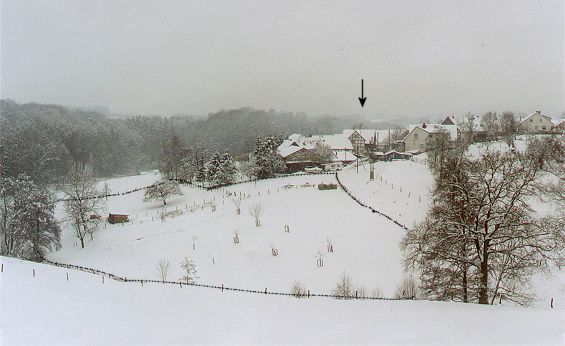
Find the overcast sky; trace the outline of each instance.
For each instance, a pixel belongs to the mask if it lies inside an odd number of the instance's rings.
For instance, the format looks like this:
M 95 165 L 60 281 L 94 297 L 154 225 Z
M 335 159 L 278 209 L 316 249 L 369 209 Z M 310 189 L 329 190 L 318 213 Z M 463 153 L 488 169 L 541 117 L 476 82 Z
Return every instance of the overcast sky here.
M 377 118 L 396 116 L 438 115 L 471 111 L 478 113 L 489 110 L 527 112 L 534 110 L 556 117 L 565 110 L 564 0 L 518 1 L 344 1 L 153 1 L 87 0 L 51 1 L 1 0 L 1 97 L 23 102 L 35 102 L 85 106 L 97 105 L 109 107 L 113 112 L 143 114 L 207 113 L 244 106 L 318 114 L 345 114 L 358 113 Z M 359 104 L 361 78 L 365 79 L 366 104 L 363 110 Z

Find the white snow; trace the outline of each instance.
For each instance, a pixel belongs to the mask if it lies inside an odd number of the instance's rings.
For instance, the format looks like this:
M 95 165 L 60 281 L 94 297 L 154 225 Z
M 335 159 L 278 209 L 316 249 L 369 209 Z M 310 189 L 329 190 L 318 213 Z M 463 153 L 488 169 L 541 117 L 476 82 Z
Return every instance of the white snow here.
M 100 276 L 34 263 L 0 257 L 4 270 L 0 275 L 1 290 L 0 345 L 177 345 L 181 344 L 240 345 L 345 345 L 360 344 L 391 345 L 398 344 L 415 345 L 561 345 L 563 341 L 563 309 L 522 308 L 422 301 L 340 301 L 324 298 L 297 299 L 290 297 L 255 295 L 184 286 L 170 286 L 155 284 L 122 283 L 106 279 L 103 284 Z M 34 268 L 37 276 L 31 276 Z

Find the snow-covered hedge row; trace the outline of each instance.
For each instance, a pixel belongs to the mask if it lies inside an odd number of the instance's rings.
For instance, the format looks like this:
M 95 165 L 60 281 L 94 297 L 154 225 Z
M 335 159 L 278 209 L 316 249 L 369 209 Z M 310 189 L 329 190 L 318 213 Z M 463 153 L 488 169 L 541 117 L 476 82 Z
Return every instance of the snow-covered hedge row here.
M 365 204 L 361 201 L 355 196 L 342 184 L 340 180 L 337 172 L 336 171 L 335 176 L 337 181 L 340 187 L 355 201 L 360 205 L 363 207 L 370 209 L 373 213 L 376 213 L 388 219 L 396 224 L 400 227 L 408 231 L 407 227 L 391 217 Z

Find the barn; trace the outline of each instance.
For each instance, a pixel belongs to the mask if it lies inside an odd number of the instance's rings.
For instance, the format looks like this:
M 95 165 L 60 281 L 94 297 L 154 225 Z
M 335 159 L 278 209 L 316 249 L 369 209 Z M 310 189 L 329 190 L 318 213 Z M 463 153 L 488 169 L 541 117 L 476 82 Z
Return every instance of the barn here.
M 129 221 L 128 216 L 129 215 L 123 214 L 114 214 L 110 213 L 108 217 L 108 222 L 112 224 L 119 223 L 124 223 Z
M 409 160 L 412 156 L 412 154 L 408 153 L 402 153 L 395 150 L 394 150 L 387 152 L 383 155 L 383 159 L 384 161 L 401 160 Z

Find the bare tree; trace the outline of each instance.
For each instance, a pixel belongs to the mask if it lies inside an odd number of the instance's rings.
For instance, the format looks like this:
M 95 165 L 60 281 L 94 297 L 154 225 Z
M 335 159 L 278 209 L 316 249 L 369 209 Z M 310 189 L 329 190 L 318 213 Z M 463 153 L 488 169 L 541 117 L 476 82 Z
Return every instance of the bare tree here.
M 462 138 L 465 142 L 467 144 L 473 143 L 474 141 L 475 125 L 476 127 L 475 120 L 475 115 L 471 113 L 466 113 L 461 124 L 460 125 L 460 130 L 462 134 Z
M 91 177 L 81 172 L 74 172 L 67 176 L 61 189 L 65 195 L 65 209 L 68 216 L 75 231 L 75 235 L 80 241 L 82 249 L 85 245 L 85 238 L 90 235 L 91 239 L 98 228 L 100 221 L 96 216 L 103 207 L 103 200 L 98 197 L 95 180 Z
M 383 294 L 381 289 L 378 287 L 376 287 L 372 290 L 371 295 L 374 298 L 383 298 Z
M 484 114 L 483 114 L 481 118 L 480 123 L 481 127 L 486 131 L 491 139 L 495 138 L 497 133 L 500 131 L 499 121 L 498 121 L 496 112 L 488 112 Z
M 261 204 L 258 202 L 256 202 L 252 204 L 249 209 L 250 215 L 254 218 L 255 222 L 255 226 L 258 227 L 261 225 L 260 222 L 260 217 L 261 217 L 263 213 L 263 209 Z
M 407 274 L 409 275 L 405 275 L 401 283 L 398 285 L 393 298 L 400 299 L 416 299 L 418 296 L 418 289 L 415 278 L 412 274 Z
M 560 265 L 565 254 L 565 235 L 559 220 L 537 217 L 529 203 L 537 192 L 535 183 L 545 159 L 538 151 L 498 153 L 489 151 L 477 159 L 458 156 L 451 158 L 458 163 L 451 166 L 451 175 L 435 186 L 433 204 L 425 221 L 408 231 L 402 242 L 407 266 L 417 268 L 420 272 L 420 280 L 426 295 L 440 299 L 456 299 L 473 302 L 477 297 L 480 304 L 492 304 L 498 295 L 504 294 L 505 298 L 520 304 L 528 304 L 532 298 L 528 283 L 532 274 L 538 272 L 549 272 L 554 264 Z M 539 151 L 545 153 L 548 149 Z
M 146 189 L 143 202 L 146 202 L 156 200 L 162 200 L 164 205 L 166 205 L 166 199 L 174 195 L 183 195 L 178 183 L 175 181 L 165 180 L 157 183 Z
M 503 135 L 506 141 L 509 146 L 513 146 L 514 142 L 514 137 L 517 132 L 518 128 L 518 124 L 516 120 L 515 116 L 513 112 L 503 112 L 500 122 L 500 128 Z
M 232 200 L 234 205 L 235 205 L 236 209 L 236 215 L 240 215 L 241 214 L 241 210 L 240 208 L 241 204 L 241 200 L 240 198 L 236 198 Z
M 332 295 L 339 299 L 347 299 L 353 297 L 354 293 L 353 285 L 350 275 L 345 272 L 343 272 L 338 282 L 332 291 Z
M 158 276 L 163 282 L 168 280 L 167 279 L 168 275 L 170 271 L 170 263 L 166 258 L 162 258 L 164 259 L 159 260 L 156 269 Z
M 331 162 L 334 155 L 332 150 L 331 147 L 326 144 L 320 143 L 316 143 L 314 150 L 315 155 L 317 156 L 320 163 L 326 163 Z
M 306 288 L 305 287 L 302 283 L 301 281 L 297 280 L 295 281 L 294 281 L 292 286 L 291 293 L 294 297 L 299 298 L 306 296 L 307 292 Z
M 198 279 L 197 275 L 196 277 L 197 272 L 196 265 L 194 261 L 187 257 L 185 257 L 185 258 L 180 264 L 180 266 L 184 274 L 182 278 L 180 280 L 187 283 L 187 284 L 192 283 L 194 283 L 196 279 Z

